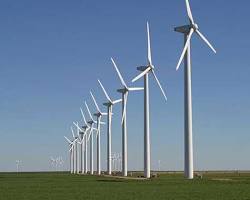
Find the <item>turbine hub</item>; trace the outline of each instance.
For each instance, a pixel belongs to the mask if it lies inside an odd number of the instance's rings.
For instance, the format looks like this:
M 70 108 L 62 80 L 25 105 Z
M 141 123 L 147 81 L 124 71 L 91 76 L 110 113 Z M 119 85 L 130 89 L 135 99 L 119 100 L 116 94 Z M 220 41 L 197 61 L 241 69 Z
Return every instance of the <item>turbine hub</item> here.
M 198 30 L 199 29 L 198 24 L 192 24 L 192 28 L 195 30 Z

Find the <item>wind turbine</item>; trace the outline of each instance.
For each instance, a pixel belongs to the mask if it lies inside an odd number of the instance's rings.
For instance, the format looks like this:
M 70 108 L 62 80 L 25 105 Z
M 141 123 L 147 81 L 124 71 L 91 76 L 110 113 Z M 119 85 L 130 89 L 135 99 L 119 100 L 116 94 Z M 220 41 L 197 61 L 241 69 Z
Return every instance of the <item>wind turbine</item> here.
M 80 145 L 79 156 L 79 172 L 80 170 L 83 174 L 83 148 L 84 132 L 86 130 L 83 130 L 79 127 L 78 122 L 74 122 L 72 123 L 76 126 L 78 135 L 78 140 L 80 140 L 76 142 Z
M 85 105 L 87 109 L 88 113 L 90 117 L 90 121 L 89 119 L 88 123 L 90 126 L 90 136 L 89 134 L 90 140 L 90 173 L 92 176 L 94 172 L 93 167 L 93 130 L 97 130 L 93 127 L 94 123 L 97 124 L 97 123 L 93 118 L 88 106 L 85 100 Z
M 50 162 L 52 170 L 54 170 L 55 160 L 51 155 L 50 160 Z
M 112 161 L 111 155 L 112 149 L 111 141 L 112 133 L 111 135 L 112 113 L 113 105 L 114 105 L 122 101 L 122 99 L 114 100 L 115 101 L 111 100 L 111 99 L 105 89 L 100 80 L 98 80 L 99 83 L 108 101 L 109 102 L 102 104 L 107 107 L 107 114 L 108 112 L 107 121 L 107 171 L 109 175 L 111 175 L 112 167 L 111 163 Z
M 22 162 L 21 160 L 16 160 L 16 166 L 17 174 L 20 170 L 20 166 Z
M 113 58 L 111 58 L 111 60 L 116 71 L 122 84 L 123 88 L 117 90 L 118 92 L 122 94 L 122 162 L 122 172 L 123 176 L 127 176 L 127 126 L 126 122 L 127 122 L 126 116 L 127 104 L 128 95 L 130 91 L 139 91 L 145 89 L 141 87 L 140 88 L 136 87 L 128 87 L 123 78 Z
M 92 92 L 90 91 L 91 96 L 93 100 L 97 110 L 97 113 L 93 114 L 97 117 L 97 174 L 100 175 L 101 175 L 101 160 L 100 149 L 101 141 L 100 143 L 101 137 L 100 139 L 101 135 L 101 129 L 100 125 L 103 124 L 104 124 L 101 120 L 102 116 L 106 116 L 108 114 L 106 113 L 101 112 L 101 111 Z
M 161 160 L 158 160 L 158 170 L 160 173 L 161 169 Z
M 69 148 L 70 156 L 70 172 L 73 173 L 74 173 L 74 152 L 73 148 L 74 144 L 74 140 L 72 141 L 71 141 L 65 136 L 64 137 L 67 141 L 69 144 L 70 150 Z
M 199 30 L 198 26 L 195 22 L 193 18 L 189 2 L 190 1 L 186 0 L 186 7 L 189 20 L 190 23 L 187 25 L 174 28 L 176 32 L 179 32 L 184 34 L 184 41 L 185 45 L 176 68 L 176 70 L 178 70 L 184 58 L 184 102 L 185 107 L 184 116 L 185 125 L 184 140 L 184 151 L 185 149 L 184 158 L 185 162 L 184 167 L 184 173 L 185 177 L 189 179 L 193 179 L 193 147 L 192 124 L 192 102 L 191 79 L 191 40 L 193 33 L 196 33 L 209 47 L 215 53 L 217 52 L 214 48 L 206 38 Z
M 77 160 L 76 158 L 77 162 L 77 173 L 80 173 L 80 169 L 83 167 L 81 165 L 82 161 L 81 159 L 82 155 L 82 151 L 81 146 L 80 146 L 79 150 L 78 148 L 81 144 L 80 141 L 81 143 L 80 133 L 80 129 L 78 129 L 78 122 L 75 123 L 74 121 L 73 123 L 76 127 L 77 134 L 76 139 L 79 140 L 75 142 L 77 143 L 75 144 L 77 148 L 76 149 L 77 151 L 76 152 Z
M 84 163 L 87 162 L 87 152 L 86 148 L 87 149 L 85 146 L 87 145 L 87 132 L 89 129 L 89 127 L 85 125 L 86 126 L 82 126 L 83 131 L 82 138 L 82 143 L 84 155 L 84 162 L 83 160 L 84 165 L 82 165 L 82 173 L 87 173 L 87 170 L 84 168 L 87 168 L 87 164 Z
M 84 146 L 85 148 L 85 153 L 84 160 L 85 168 L 84 166 L 85 172 L 86 173 L 88 173 L 87 157 L 87 150 L 89 138 L 91 134 L 91 128 L 86 120 L 85 116 L 83 112 L 82 108 L 80 108 L 81 113 L 83 118 L 83 120 L 85 124 L 84 128 L 85 127 L 86 127 L 85 138 L 85 142 L 84 140 L 85 144 Z M 88 138 L 87 131 L 90 130 L 89 135 L 89 136 Z
M 150 154 L 150 136 L 149 109 L 149 75 L 151 72 L 156 81 L 166 101 L 167 101 L 167 98 L 165 93 L 160 83 L 160 82 L 155 73 L 155 68 L 153 64 L 152 65 L 151 52 L 150 35 L 149 24 L 147 21 L 147 41 L 148 53 L 147 57 L 148 61 L 148 65 L 147 66 L 143 66 L 137 67 L 137 70 L 142 71 L 139 75 L 132 80 L 132 82 L 134 82 L 138 80 L 143 77 L 144 77 L 144 177 L 149 178 L 150 178 L 150 161 L 151 163 Z
M 79 134 L 79 138 L 80 138 L 78 143 L 81 145 L 80 152 L 81 152 L 80 155 L 80 169 L 82 173 L 82 175 L 85 171 L 85 164 L 83 164 L 83 158 L 85 150 L 84 149 L 86 137 L 85 137 L 87 133 L 88 127 L 89 126 L 82 126 L 82 128 L 79 127 L 78 123 L 75 123 L 74 121 L 74 125 L 78 128 Z
M 64 161 L 61 155 L 59 158 L 59 166 L 61 169 L 62 171 L 63 167 Z
M 73 161 L 74 165 L 74 173 L 78 173 L 78 165 L 77 154 L 78 156 L 77 149 L 77 145 L 76 140 L 77 142 L 78 138 L 79 137 L 75 136 L 72 126 L 71 125 L 71 130 L 73 138 L 73 151 L 74 163 Z

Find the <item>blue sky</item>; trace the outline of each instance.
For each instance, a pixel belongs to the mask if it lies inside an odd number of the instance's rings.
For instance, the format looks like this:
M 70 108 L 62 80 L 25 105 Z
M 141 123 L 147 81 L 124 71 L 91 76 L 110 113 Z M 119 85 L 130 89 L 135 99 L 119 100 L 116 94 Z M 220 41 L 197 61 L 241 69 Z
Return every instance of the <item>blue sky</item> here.
M 88 93 L 91 88 L 99 104 L 106 100 L 96 80 L 100 78 L 111 96 L 115 98 L 120 96 L 115 90 L 120 87 L 120 83 L 109 58 L 113 56 L 128 84 L 137 73 L 136 66 L 146 64 L 146 20 L 150 22 L 153 60 L 159 78 L 167 92 L 168 102 L 165 102 L 154 80 L 150 79 L 151 135 L 152 143 L 152 167 L 156 169 L 158 159 L 162 164 L 162 169 L 171 170 L 183 170 L 183 67 L 176 73 L 175 68 L 183 46 L 183 36 L 173 31 L 174 27 L 188 23 L 184 0 L 174 1 L 117 1 L 113 0 L 101 1 L 89 1 L 77 0 L 73 1 L 57 0 L 52 1 L 10 0 L 1 0 L 0 5 L 0 127 L 0 171 L 15 171 L 15 159 L 23 160 L 23 170 L 50 170 L 48 157 L 61 155 L 66 160 L 69 153 L 63 135 L 70 135 L 71 121 L 81 121 L 79 108 L 86 99 L 94 112 L 94 106 Z M 214 45 L 218 52 L 215 56 L 198 37 L 193 37 L 192 44 L 193 82 L 193 124 L 195 169 L 250 169 L 249 153 L 250 149 L 250 98 L 249 87 L 250 83 L 249 52 L 250 45 L 248 20 L 250 16 L 248 10 L 250 2 L 245 0 L 240 2 L 221 0 L 202 1 L 190 0 L 194 17 L 201 30 Z M 128 102 L 128 127 L 129 169 L 143 169 L 143 92 L 131 93 Z M 121 105 L 114 107 L 113 130 L 113 152 L 121 152 Z M 102 162 L 105 170 L 104 161 L 106 153 L 106 127 L 103 127 L 102 140 Z M 136 86 L 141 86 L 143 82 L 137 82 Z

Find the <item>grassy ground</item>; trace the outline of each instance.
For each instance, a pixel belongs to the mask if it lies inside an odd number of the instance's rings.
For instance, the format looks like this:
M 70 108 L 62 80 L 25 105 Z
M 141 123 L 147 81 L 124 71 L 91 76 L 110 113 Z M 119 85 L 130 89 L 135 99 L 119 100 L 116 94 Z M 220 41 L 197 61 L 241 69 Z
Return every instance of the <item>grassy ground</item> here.
M 107 200 L 150 200 L 154 199 L 158 200 L 165 199 L 171 200 L 176 199 L 194 200 L 198 199 L 207 200 L 207 199 L 214 200 L 250 200 L 250 174 L 238 174 L 234 173 L 220 174 L 204 174 L 202 180 L 196 179 L 191 181 L 187 180 L 184 180 L 182 174 L 166 174 L 154 179 L 145 181 L 117 179 L 113 178 L 90 176 L 71 175 L 67 173 L 22 173 L 18 174 L 14 173 L 0 173 L 0 200 L 81 200 L 94 199 Z

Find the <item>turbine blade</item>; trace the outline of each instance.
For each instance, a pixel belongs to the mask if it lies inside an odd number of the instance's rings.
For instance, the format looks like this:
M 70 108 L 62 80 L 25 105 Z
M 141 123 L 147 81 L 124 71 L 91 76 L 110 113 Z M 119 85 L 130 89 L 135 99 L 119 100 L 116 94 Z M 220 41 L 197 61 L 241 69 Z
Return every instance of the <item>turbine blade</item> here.
M 147 67 L 145 70 L 133 79 L 132 82 L 134 82 L 138 80 L 145 75 L 151 70 L 151 67 Z
M 154 70 L 152 70 L 153 75 L 162 93 L 166 101 L 167 101 L 167 98 L 165 93 L 158 78 L 157 77 Z
M 144 90 L 144 88 L 142 87 L 134 87 L 132 88 L 132 87 L 127 89 L 130 91 L 137 91 Z
M 73 145 L 75 145 L 77 140 L 79 139 L 77 138 L 73 141 Z
M 75 137 L 74 132 L 72 126 L 71 127 L 71 132 L 74 139 Z
M 94 96 L 90 90 L 90 92 L 91 96 L 98 111 L 99 112 L 101 112 L 99 107 Z
M 88 128 L 89 126 L 87 122 L 84 114 L 82 108 L 80 108 L 81 114 L 83 118 L 84 122 L 85 123 Z
M 73 123 L 78 129 L 79 130 L 82 132 L 84 131 L 79 127 L 78 123 L 73 122 Z M 78 136 L 79 136 L 79 135 L 78 134 Z
M 147 21 L 147 38 L 148 52 L 148 62 L 151 67 L 152 64 L 151 49 L 150 34 L 149 23 Z
M 88 106 L 85 100 L 85 105 L 87 109 L 89 115 L 92 121 L 94 121 L 94 120 Z
M 127 86 L 118 68 L 114 60 L 113 59 L 112 57 L 111 60 L 113 64 L 113 66 L 114 66 L 117 73 L 120 79 L 123 86 L 127 88 Z
M 65 136 L 63 137 L 66 139 L 68 143 L 72 144 L 72 142 Z
M 80 134 L 79 134 L 81 130 L 81 129 L 78 128 L 79 126 L 78 125 L 78 122 L 76 122 L 77 126 L 78 126 L 77 128 L 77 133 L 78 138 L 80 138 Z
M 194 30 L 195 29 L 191 28 L 190 32 L 186 41 L 186 43 L 182 52 L 181 56 L 177 65 L 176 70 L 178 70 L 180 66 L 180 65 L 182 62 L 187 50 L 190 43 L 191 38 L 194 31 Z
M 196 30 L 196 32 L 205 43 L 211 48 L 214 53 L 217 53 L 215 49 L 214 48 L 202 33 L 198 30 Z
M 122 102 L 122 99 L 119 99 L 114 101 L 113 100 L 112 104 L 116 104 L 117 103 Z
M 194 24 L 194 20 L 192 14 L 189 2 L 189 0 L 186 0 L 186 7 L 189 19 L 192 24 Z
M 88 136 L 87 140 L 88 142 L 93 131 L 91 127 L 90 132 Z
M 124 98 L 124 103 L 122 117 L 122 125 L 123 123 L 125 118 L 127 107 L 127 101 L 128 93 L 125 93 Z
M 90 128 L 89 125 L 85 131 L 85 134 L 87 134 L 87 131 L 91 129 Z
M 100 80 L 98 80 L 99 83 L 107 99 L 111 102 L 112 102 L 111 98 L 110 98 L 105 89 Z

